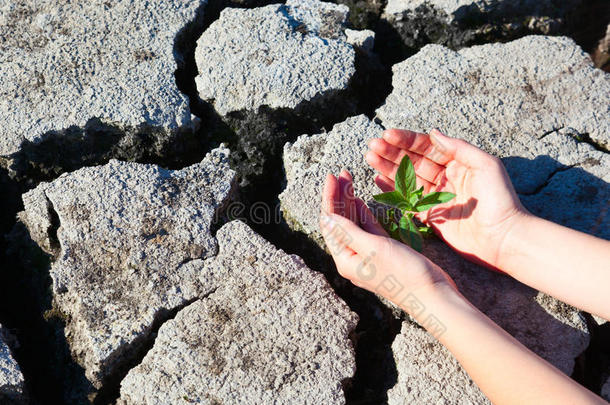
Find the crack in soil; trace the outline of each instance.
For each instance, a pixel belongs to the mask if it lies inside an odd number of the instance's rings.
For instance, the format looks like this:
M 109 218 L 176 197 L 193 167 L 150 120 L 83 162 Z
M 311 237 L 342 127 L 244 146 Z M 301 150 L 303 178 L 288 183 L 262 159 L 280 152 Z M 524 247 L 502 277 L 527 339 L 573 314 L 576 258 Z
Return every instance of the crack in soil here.
M 539 135 L 538 140 L 542 140 L 548 136 L 565 128 L 565 126 L 563 125 L 557 128 L 554 128 L 544 133 L 540 136 Z
M 596 141 L 591 138 L 589 133 L 582 133 L 580 134 L 569 134 L 573 137 L 579 142 L 583 142 L 588 144 L 594 148 L 596 150 L 605 153 L 610 153 L 610 149 L 607 147 Z
M 112 404 L 116 402 L 120 395 L 120 384 L 129 372 L 129 371 L 137 366 L 142 362 L 144 358 L 153 347 L 159 330 L 163 325 L 177 316 L 179 312 L 199 300 L 204 299 L 216 290 L 214 290 L 201 297 L 197 297 L 186 301 L 182 304 L 176 307 L 170 309 L 162 308 L 156 313 L 152 324 L 148 333 L 130 344 L 129 347 L 121 348 L 122 356 L 125 356 L 124 352 L 132 352 L 127 356 L 128 360 L 122 361 L 122 364 L 116 366 L 114 372 L 108 377 L 105 380 L 92 401 L 93 405 Z
M 600 325 L 598 325 L 590 314 L 585 313 L 588 328 L 590 332 L 591 340 L 587 349 L 576 359 L 574 372 L 571 377 L 591 391 L 599 394 L 603 385 L 610 376 L 610 347 L 608 343 L 610 340 L 610 322 Z
M 574 165 L 569 165 L 557 168 L 550 173 L 545 180 L 532 191 L 530 192 L 519 192 L 518 194 L 522 196 L 530 196 L 535 195 L 539 193 L 545 189 L 550 183 L 553 177 L 557 174 L 579 166 L 579 164 L 572 164 Z
M 47 254 L 31 239 L 25 226 L 19 222 L 13 228 L 6 242 L 6 251 L 2 252 L 5 266 L 1 274 L 2 293 L 0 299 L 2 322 L 16 331 L 19 346 L 15 351 L 15 356 L 25 378 L 27 388 L 33 404 L 76 403 L 91 389 L 83 370 L 72 358 L 63 330 L 65 325 L 65 315 L 52 305 L 50 269 L 51 256 Z

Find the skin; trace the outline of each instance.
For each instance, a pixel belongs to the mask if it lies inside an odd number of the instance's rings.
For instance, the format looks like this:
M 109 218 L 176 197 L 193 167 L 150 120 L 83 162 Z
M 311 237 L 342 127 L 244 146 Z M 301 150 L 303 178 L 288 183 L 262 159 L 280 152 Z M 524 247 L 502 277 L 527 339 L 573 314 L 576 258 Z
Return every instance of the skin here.
M 424 185 L 424 192 L 449 191 L 458 195 L 455 199 L 421 214 L 418 218 L 434 229 L 437 234 L 462 255 L 493 270 L 504 272 L 531 286 L 606 319 L 610 319 L 610 299 L 603 291 L 610 283 L 610 242 L 568 229 L 533 216 L 523 208 L 500 160 L 461 140 L 450 138 L 435 130 L 428 134 L 393 129 L 384 132 L 383 137 L 372 141 L 365 160 L 380 173 L 375 181 L 383 191 L 393 191 L 394 175 L 403 156 L 408 153 L 416 170 L 418 186 Z M 449 276 L 438 266 L 409 247 L 388 237 L 364 202 L 354 195 L 351 175 L 344 170 L 338 177 L 328 174 L 323 192 L 320 228 L 340 274 L 358 286 L 384 296 L 407 312 L 449 349 L 489 399 L 497 404 L 552 403 L 596 404 L 606 402 L 578 384 L 532 352 L 495 324 L 462 296 Z M 386 288 L 388 279 L 402 286 L 402 290 Z M 441 330 L 429 321 L 431 315 L 446 327 Z M 414 298 L 423 304 L 424 311 L 413 305 Z

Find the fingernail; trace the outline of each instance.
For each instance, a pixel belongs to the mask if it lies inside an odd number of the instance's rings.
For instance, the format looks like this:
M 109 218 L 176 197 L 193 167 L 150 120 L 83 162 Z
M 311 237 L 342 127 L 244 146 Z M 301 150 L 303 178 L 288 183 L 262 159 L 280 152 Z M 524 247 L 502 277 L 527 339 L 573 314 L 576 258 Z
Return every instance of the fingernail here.
M 436 128 L 431 131 L 430 132 L 429 136 L 433 139 L 434 143 L 434 147 L 441 151 L 441 152 L 447 150 L 448 146 L 445 142 L 446 142 L 444 138 L 446 136 L 437 129 Z

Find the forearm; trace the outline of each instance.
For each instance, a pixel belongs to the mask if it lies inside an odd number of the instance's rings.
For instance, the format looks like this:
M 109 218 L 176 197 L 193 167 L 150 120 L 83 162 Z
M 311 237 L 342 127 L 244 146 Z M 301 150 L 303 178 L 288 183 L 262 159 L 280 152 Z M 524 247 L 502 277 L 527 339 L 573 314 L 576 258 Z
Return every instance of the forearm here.
M 551 295 L 560 300 L 606 319 L 610 319 L 610 297 L 607 293 L 607 287 L 610 283 L 610 242 L 567 228 L 533 216 L 524 216 L 522 221 L 512 229 L 505 241 L 499 266 L 504 271 L 527 285 Z
M 495 404 L 555 403 L 589 404 L 606 403 L 598 397 L 575 382 L 529 350 L 499 327 L 473 306 L 458 292 L 446 285 L 429 292 L 422 292 L 419 298 L 425 306 L 425 310 L 416 316 L 416 320 L 425 327 L 445 346 L 449 349 L 474 381 L 488 398 Z M 431 314 L 443 327 L 442 329 L 429 321 Z

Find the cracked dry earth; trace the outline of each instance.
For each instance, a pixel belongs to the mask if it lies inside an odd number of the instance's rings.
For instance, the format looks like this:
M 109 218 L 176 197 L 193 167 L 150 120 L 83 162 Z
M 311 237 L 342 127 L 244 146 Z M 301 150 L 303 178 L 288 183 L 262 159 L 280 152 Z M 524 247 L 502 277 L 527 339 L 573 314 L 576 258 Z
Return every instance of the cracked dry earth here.
M 339 403 L 487 403 L 486 399 L 448 351 L 393 305 L 342 280 L 328 256 L 317 225 L 319 191 L 325 174 L 347 168 L 354 174 L 356 193 L 369 202 L 376 190 L 363 156 L 368 141 L 390 126 L 426 131 L 436 126 L 503 159 L 523 204 L 538 216 L 610 240 L 610 74 L 598 69 L 573 38 L 557 36 L 525 36 L 532 33 L 559 34 L 567 32 L 570 13 L 587 1 L 566 2 L 560 10 L 538 1 L 516 12 L 509 2 L 411 2 L 373 0 L 326 2 L 314 0 L 90 1 L 0 1 L 0 186 L 2 193 L 0 265 L 0 404 Z M 454 253 L 441 240 L 432 239 L 423 253 L 448 271 L 466 297 L 522 343 L 590 389 L 608 398 L 610 370 L 609 324 L 503 276 L 483 270 Z

